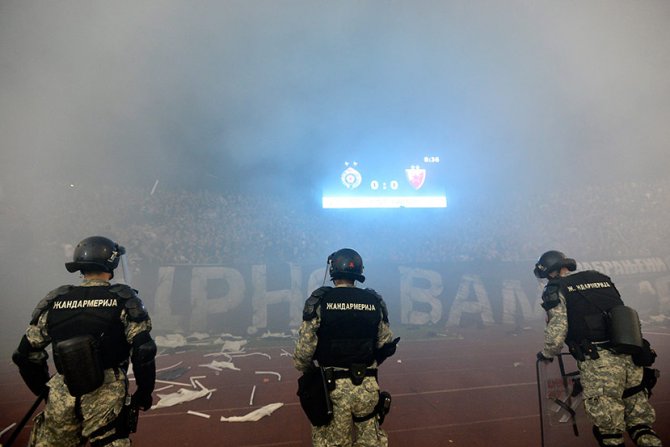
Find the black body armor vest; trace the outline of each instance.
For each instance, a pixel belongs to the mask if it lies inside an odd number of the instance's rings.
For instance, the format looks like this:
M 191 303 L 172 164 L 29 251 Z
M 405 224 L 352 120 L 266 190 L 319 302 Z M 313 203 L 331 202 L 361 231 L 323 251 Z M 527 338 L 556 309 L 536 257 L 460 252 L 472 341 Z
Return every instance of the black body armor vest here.
M 378 327 L 382 319 L 382 309 L 378 296 L 364 289 L 352 287 L 336 287 L 325 293 L 320 301 L 321 322 L 317 333 L 319 342 L 314 356 L 322 366 L 334 366 L 348 368 L 353 364 L 363 364 L 369 367 L 374 361 L 374 355 L 377 339 Z
M 93 287 L 72 287 L 68 293 L 59 296 L 49 303 L 47 321 L 47 329 L 55 347 L 59 342 L 83 335 L 91 335 L 97 340 L 102 359 L 102 368 L 108 368 L 120 366 L 128 361 L 131 346 L 127 343 L 121 318 L 126 299 L 109 290 L 111 286 L 95 286 Z
M 561 290 L 566 300 L 568 319 L 568 331 L 566 341 L 570 345 L 571 343 L 578 344 L 585 340 L 592 342 L 608 341 L 611 335 L 607 333 L 607 326 L 603 311 L 609 311 L 613 306 L 623 304 L 619 293 L 609 277 L 596 271 L 591 270 L 576 273 L 560 279 Z

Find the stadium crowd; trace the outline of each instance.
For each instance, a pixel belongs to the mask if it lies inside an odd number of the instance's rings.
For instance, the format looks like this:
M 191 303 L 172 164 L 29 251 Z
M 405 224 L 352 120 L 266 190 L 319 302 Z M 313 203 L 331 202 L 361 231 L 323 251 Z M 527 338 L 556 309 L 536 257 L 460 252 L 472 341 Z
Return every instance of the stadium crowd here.
M 151 190 L 122 186 L 97 190 L 75 185 L 45 185 L 31 202 L 15 201 L 7 194 L 1 196 L 6 234 L 26 232 L 47 236 L 53 245 L 68 246 L 88 234 L 105 234 L 125 244 L 133 262 L 159 264 L 217 264 L 275 262 L 321 262 L 324 254 L 343 246 L 355 246 L 371 262 L 387 261 L 416 263 L 429 262 L 493 260 L 513 261 L 532 260 L 548 247 L 558 247 L 583 259 L 650 256 L 663 256 L 669 253 L 670 229 L 664 224 L 670 220 L 670 183 L 629 183 L 612 186 L 583 186 L 573 191 L 558 191 L 540 201 L 530 201 L 526 195 L 508 195 L 503 201 L 497 196 L 482 194 L 461 198 L 446 209 L 428 210 L 322 210 L 317 200 L 289 195 L 256 193 L 172 190 L 160 187 Z

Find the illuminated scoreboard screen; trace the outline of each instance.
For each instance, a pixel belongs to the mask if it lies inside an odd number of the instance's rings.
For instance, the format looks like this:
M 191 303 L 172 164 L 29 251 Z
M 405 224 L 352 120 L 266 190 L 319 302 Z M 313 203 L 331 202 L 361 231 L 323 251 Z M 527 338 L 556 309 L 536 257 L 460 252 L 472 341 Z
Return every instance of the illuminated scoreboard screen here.
M 428 155 L 400 157 L 396 156 L 391 159 L 386 157 L 354 158 L 342 161 L 340 165 L 329 171 L 323 188 L 322 201 L 322 208 L 445 208 L 447 204 L 444 185 L 445 179 L 439 155 L 429 154 Z

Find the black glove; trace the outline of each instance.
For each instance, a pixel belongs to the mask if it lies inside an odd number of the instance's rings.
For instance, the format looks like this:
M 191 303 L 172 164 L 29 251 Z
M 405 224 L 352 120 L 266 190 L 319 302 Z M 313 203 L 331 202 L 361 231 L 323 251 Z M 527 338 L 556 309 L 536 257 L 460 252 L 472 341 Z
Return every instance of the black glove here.
M 375 359 L 380 366 L 385 359 L 395 354 L 397 345 L 400 340 L 400 337 L 397 337 L 391 342 L 385 344 L 375 352 Z
M 131 405 L 136 406 L 145 412 L 151 408 L 153 400 L 152 398 L 152 394 L 144 392 L 139 389 L 131 396 Z
M 545 362 L 553 362 L 553 357 L 546 357 L 543 353 L 542 351 L 539 351 L 536 356 L 538 361 L 539 360 Z

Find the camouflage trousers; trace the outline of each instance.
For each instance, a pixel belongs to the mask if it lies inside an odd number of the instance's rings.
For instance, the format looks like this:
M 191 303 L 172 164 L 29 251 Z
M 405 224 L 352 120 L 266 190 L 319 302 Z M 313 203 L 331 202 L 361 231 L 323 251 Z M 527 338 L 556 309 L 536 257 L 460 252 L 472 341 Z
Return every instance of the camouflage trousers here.
M 389 445 L 386 433 L 379 426 L 377 416 L 362 422 L 354 422 L 352 416 L 360 417 L 368 415 L 374 410 L 379 398 L 379 389 L 376 379 L 372 377 L 365 377 L 361 385 L 355 386 L 349 378 L 337 379 L 335 388 L 330 394 L 333 405 L 333 419 L 328 425 L 319 427 L 312 427 L 312 441 L 314 447 L 385 447 Z
M 87 441 L 96 442 L 115 435 L 116 431 L 113 423 L 118 417 L 124 405 L 127 392 L 127 379 L 122 371 L 116 372 L 112 369 L 106 369 L 105 373 L 104 382 L 98 389 L 81 397 L 78 405 L 75 397 L 71 396 L 60 374 L 54 375 L 47 384 L 49 388 L 48 400 L 44 410 L 36 416 L 34 420 L 35 424 L 31 433 L 29 443 L 30 447 L 66 447 L 83 446 Z M 111 446 L 130 446 L 130 440 L 127 437 L 103 444 Z
M 608 350 L 598 349 L 600 358 L 594 360 L 588 359 L 578 363 L 583 390 L 585 410 L 592 423 L 596 426 L 602 435 L 617 435 L 616 437 L 604 439 L 602 445 L 623 445 L 624 441 L 623 435 L 624 431 L 639 424 L 650 426 L 655 420 L 655 411 L 648 401 L 648 397 L 645 391 L 640 392 L 624 399 L 623 394 L 624 390 L 639 385 L 643 377 L 643 368 L 634 364 L 630 355 L 615 354 Z M 643 435 L 637 441 L 637 446 L 662 446 L 660 441 L 655 435 Z

